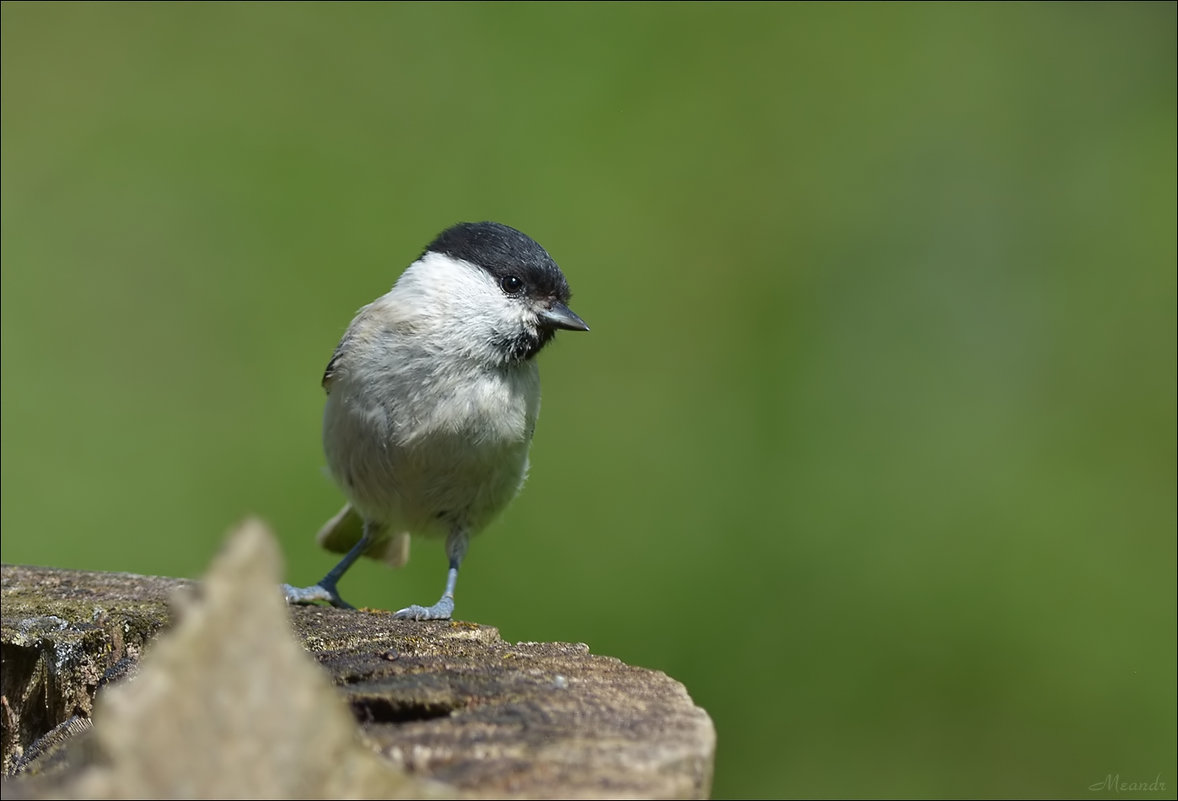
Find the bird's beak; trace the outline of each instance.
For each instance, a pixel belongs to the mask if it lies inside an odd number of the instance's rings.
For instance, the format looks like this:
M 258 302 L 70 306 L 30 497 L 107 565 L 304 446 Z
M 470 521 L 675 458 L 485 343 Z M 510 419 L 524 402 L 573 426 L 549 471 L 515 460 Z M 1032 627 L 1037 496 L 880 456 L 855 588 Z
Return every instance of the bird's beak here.
M 580 331 L 588 331 L 589 327 L 579 316 L 562 303 L 553 301 L 549 306 L 541 309 L 539 316 L 542 323 L 547 326 L 556 329 L 562 329 Z

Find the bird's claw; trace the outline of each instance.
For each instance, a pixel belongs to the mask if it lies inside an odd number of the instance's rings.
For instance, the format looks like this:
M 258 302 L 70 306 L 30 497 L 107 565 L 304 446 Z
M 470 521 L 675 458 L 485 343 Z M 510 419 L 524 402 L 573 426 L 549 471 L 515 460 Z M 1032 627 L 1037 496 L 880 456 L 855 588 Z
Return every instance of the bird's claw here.
M 332 607 L 347 609 L 355 609 L 352 605 L 343 600 L 334 586 L 328 586 L 321 583 L 307 587 L 297 588 L 287 584 L 280 585 L 288 604 L 311 604 L 317 601 L 327 601 Z
M 451 619 L 454 607 L 453 597 L 443 597 L 439 602 L 429 608 L 418 605 L 413 605 L 395 612 L 393 616 L 395 619 L 424 621 L 429 620 L 447 620 Z

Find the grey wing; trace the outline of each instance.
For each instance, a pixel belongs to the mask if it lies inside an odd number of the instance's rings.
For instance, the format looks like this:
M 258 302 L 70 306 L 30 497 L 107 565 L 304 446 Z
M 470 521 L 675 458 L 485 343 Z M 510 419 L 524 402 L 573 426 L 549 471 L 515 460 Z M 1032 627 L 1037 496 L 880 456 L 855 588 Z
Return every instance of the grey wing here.
M 349 336 L 345 334 L 344 338 L 340 341 L 326 367 L 322 378 L 321 385 L 328 394 L 330 394 L 330 386 L 336 371 L 341 365 L 345 347 L 349 340 Z

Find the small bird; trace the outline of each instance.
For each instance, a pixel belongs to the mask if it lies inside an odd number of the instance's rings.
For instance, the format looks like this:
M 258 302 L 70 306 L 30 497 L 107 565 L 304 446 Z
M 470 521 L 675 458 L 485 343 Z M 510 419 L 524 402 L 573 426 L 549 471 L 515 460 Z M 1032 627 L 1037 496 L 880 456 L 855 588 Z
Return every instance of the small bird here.
M 410 534 L 445 537 L 449 568 L 445 592 L 433 606 L 412 605 L 394 613 L 400 619 L 443 620 L 452 617 L 457 576 L 471 537 L 483 529 L 516 496 L 527 474 L 529 449 L 540 405 L 540 383 L 535 357 L 559 330 L 589 331 L 587 324 L 567 306 L 571 294 L 565 276 L 545 249 L 522 232 L 497 222 L 460 223 L 443 231 L 405 271 L 389 292 L 359 310 L 332 355 L 321 382 L 327 393 L 323 424 L 323 444 L 330 472 L 349 501 L 318 533 L 317 542 L 330 551 L 347 554 L 318 584 L 303 588 L 283 587 L 288 602 L 302 604 L 324 599 L 336 607 L 353 608 L 338 595 L 337 582 L 361 555 L 398 567 L 408 560 Z

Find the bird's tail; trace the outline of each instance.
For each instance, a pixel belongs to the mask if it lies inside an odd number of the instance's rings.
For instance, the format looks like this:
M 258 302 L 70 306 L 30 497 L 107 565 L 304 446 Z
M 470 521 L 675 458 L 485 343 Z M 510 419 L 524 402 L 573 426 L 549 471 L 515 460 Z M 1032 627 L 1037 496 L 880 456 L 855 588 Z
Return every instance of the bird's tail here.
M 317 543 L 326 550 L 336 553 L 346 553 L 362 538 L 364 529 L 364 520 L 348 503 L 321 527 L 316 536 Z M 399 532 L 391 535 L 386 529 L 373 527 L 373 541 L 365 553 L 366 557 L 385 562 L 393 567 L 400 567 L 409 560 L 410 532 Z

